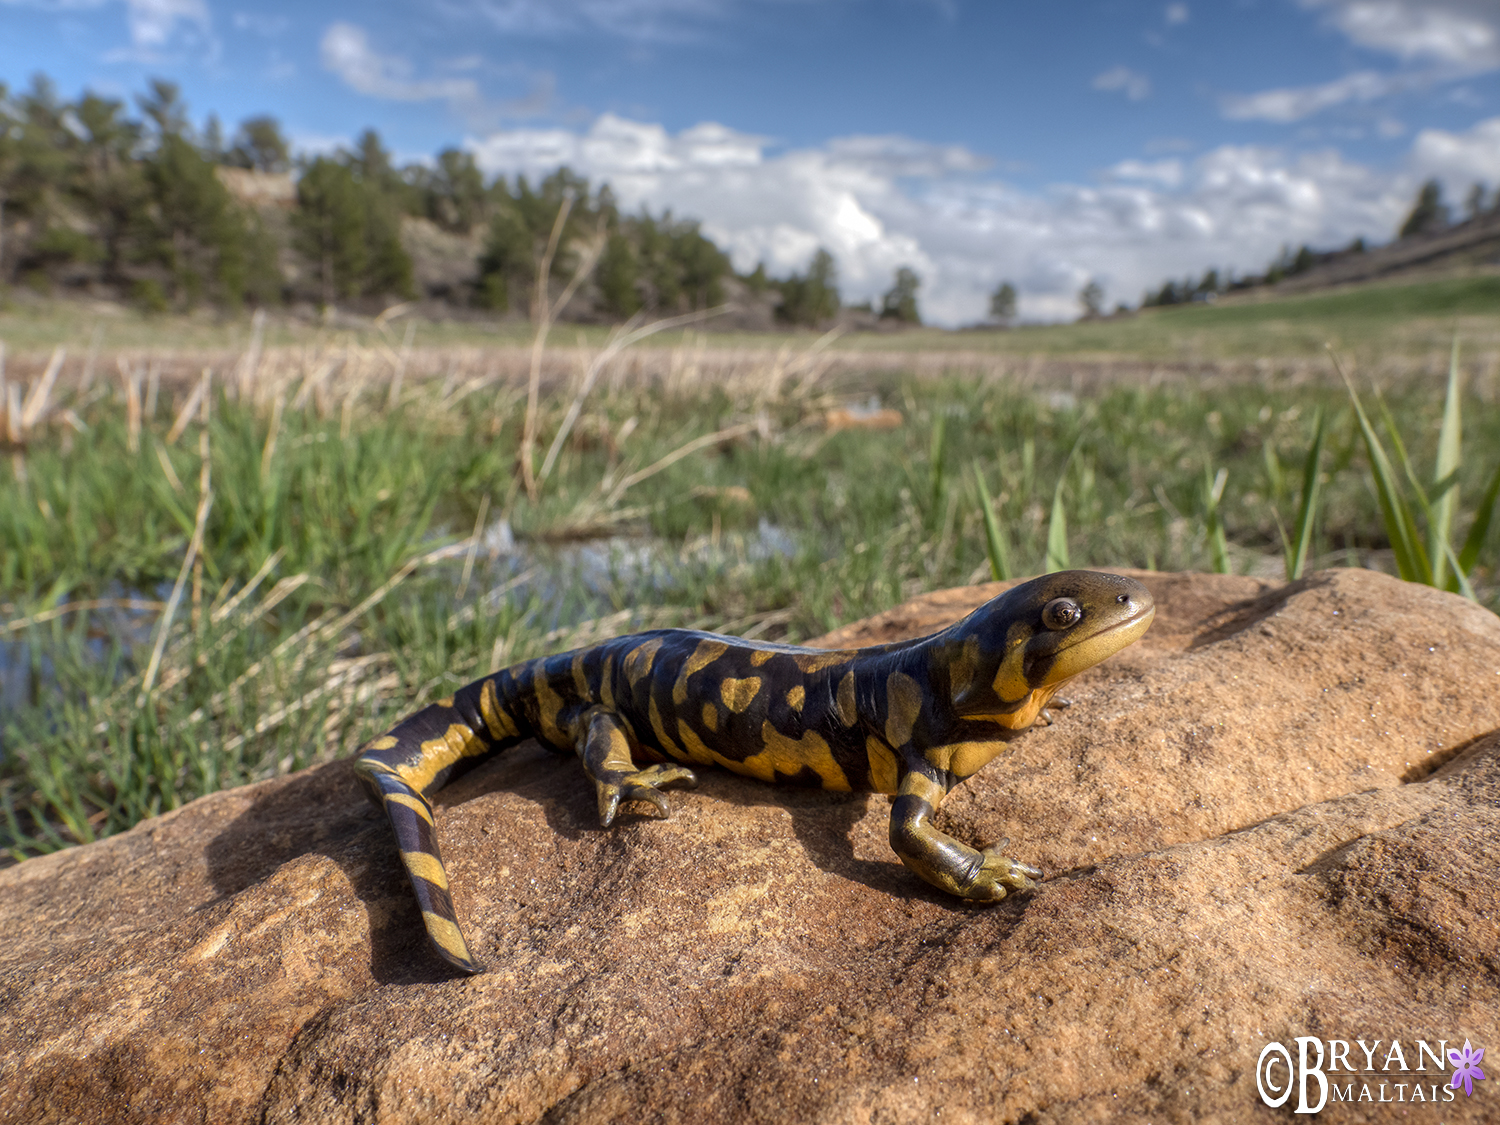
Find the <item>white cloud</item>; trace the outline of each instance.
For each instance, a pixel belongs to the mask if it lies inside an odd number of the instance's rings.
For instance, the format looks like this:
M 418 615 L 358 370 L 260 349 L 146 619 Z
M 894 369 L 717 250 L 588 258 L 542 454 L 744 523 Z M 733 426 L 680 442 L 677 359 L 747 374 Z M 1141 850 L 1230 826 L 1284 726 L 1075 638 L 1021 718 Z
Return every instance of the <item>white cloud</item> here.
M 1323 110 L 1351 102 L 1370 102 L 1408 88 L 1418 80 L 1411 77 L 1381 74 L 1373 71 L 1360 71 L 1321 85 L 1275 89 L 1248 95 L 1229 95 L 1221 100 L 1221 110 L 1225 117 L 1235 120 L 1261 120 L 1279 123 L 1297 122 Z
M 1110 176 L 1122 180 L 1135 180 L 1159 183 L 1165 187 L 1178 187 L 1182 183 L 1184 172 L 1182 161 L 1175 159 L 1169 159 L 1150 162 L 1131 159 L 1118 163 L 1109 170 Z
M 1189 18 L 1189 9 L 1187 3 L 1172 3 L 1166 6 L 1164 14 L 1165 22 L 1169 25 L 1177 25 L 1187 22 Z
M 558 35 L 588 30 L 597 30 L 635 40 L 669 40 L 687 37 L 693 24 L 722 17 L 732 5 L 732 0 L 459 0 L 459 6 L 468 8 L 486 19 L 501 31 L 520 34 Z
M 204 33 L 210 30 L 210 21 L 207 5 L 201 0 L 127 0 L 127 20 L 134 46 L 146 49 L 160 49 L 169 46 L 182 27 Z
M 184 57 L 213 60 L 218 57 L 221 46 L 214 32 L 210 10 L 205 0 L 123 0 L 129 45 L 111 50 L 105 54 L 106 61 L 126 61 L 152 65 L 176 61 Z M 111 6 L 112 0 L 0 0 L 3 4 L 32 8 L 55 13 L 94 11 Z
M 1483 181 L 1493 185 L 1500 181 L 1500 118 L 1491 118 L 1476 125 L 1465 133 L 1453 133 L 1438 129 L 1423 129 L 1414 140 L 1412 151 L 1413 164 L 1424 176 L 1434 176 L 1447 181 L 1454 194 L 1461 192 L 1468 183 Z
M 1121 65 L 1104 72 L 1095 77 L 1092 83 L 1094 89 L 1104 91 L 1123 91 L 1132 102 L 1142 100 L 1150 95 L 1151 85 L 1149 77 Z
M 835 254 L 845 299 L 859 301 L 888 289 L 896 266 L 911 265 L 923 279 L 921 302 L 926 318 L 945 325 L 976 321 L 984 314 L 986 295 L 1003 279 L 1019 286 L 1023 316 L 1056 319 L 1077 315 L 1076 291 L 1092 276 L 1103 280 L 1111 301 L 1137 302 L 1146 288 L 1209 268 L 1259 271 L 1285 245 L 1336 246 L 1361 235 L 1379 241 L 1395 230 L 1421 178 L 1432 173 L 1497 181 L 1500 144 L 1500 120 L 1458 135 L 1427 131 L 1417 139 L 1409 166 L 1393 172 L 1372 170 L 1330 151 L 1298 155 L 1271 148 L 1224 146 L 1190 159 L 1128 160 L 1114 165 L 1096 185 L 1064 184 L 1029 193 L 980 172 L 986 161 L 963 148 L 928 145 L 906 137 L 844 137 L 813 148 L 773 152 L 766 140 L 708 122 L 672 135 L 659 125 L 603 115 L 586 129 L 512 129 L 468 142 L 482 166 L 491 173 L 542 175 L 564 163 L 597 182 L 608 180 L 626 210 L 644 206 L 697 218 L 743 271 L 763 260 L 774 275 L 802 269 L 819 245 Z
M 456 76 L 415 78 L 412 63 L 402 55 L 381 53 L 371 45 L 368 34 L 359 26 L 341 21 L 328 26 L 319 45 L 323 65 L 357 92 L 384 100 L 417 102 L 443 99 L 474 129 L 493 129 L 506 120 L 531 118 L 558 111 L 555 76 L 548 72 L 533 72 L 529 91 L 519 98 L 494 101 L 485 98 L 476 79 Z M 447 62 L 442 68 L 450 72 L 478 70 L 485 65 L 482 57 L 470 55 Z
M 372 47 L 364 29 L 350 23 L 338 22 L 328 27 L 320 43 L 320 54 L 324 67 L 334 73 L 357 92 L 387 100 L 416 101 L 443 99 L 458 101 L 477 101 L 479 96 L 477 85 L 472 79 L 446 78 L 420 80 L 412 78 L 412 65 L 401 56 L 380 54 Z
M 238 30 L 249 31 L 265 38 L 274 38 L 284 33 L 290 27 L 290 21 L 286 16 L 252 12 L 238 11 L 233 14 L 233 25 Z
M 1500 66 L 1500 5 L 1493 0 L 1302 0 L 1304 6 L 1326 12 L 1327 19 L 1357 44 L 1396 55 L 1407 60 L 1417 59 L 1472 70 L 1485 70 Z

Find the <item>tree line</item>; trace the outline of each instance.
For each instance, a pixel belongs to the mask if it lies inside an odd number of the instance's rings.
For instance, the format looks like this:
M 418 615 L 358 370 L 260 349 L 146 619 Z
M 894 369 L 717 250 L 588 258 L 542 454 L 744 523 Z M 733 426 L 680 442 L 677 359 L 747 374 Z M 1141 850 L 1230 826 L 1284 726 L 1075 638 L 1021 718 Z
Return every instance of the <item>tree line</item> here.
M 37 76 L 28 90 L 13 93 L 0 82 L 0 284 L 22 284 L 44 292 L 93 292 L 123 297 L 151 310 L 291 304 L 372 306 L 424 296 L 497 313 L 531 314 L 540 260 L 546 257 L 556 287 L 587 270 L 570 309 L 576 318 L 623 319 L 637 314 L 670 315 L 720 305 L 735 274 L 729 258 L 690 218 L 622 212 L 611 190 L 561 167 L 534 184 L 525 176 L 486 178 L 469 152 L 448 147 L 431 162 L 398 165 L 373 128 L 336 153 L 295 159 L 279 122 L 265 115 L 248 118 L 229 137 L 214 115 L 195 128 L 177 85 L 155 78 L 131 105 L 89 92 L 67 102 L 45 76 Z M 820 248 L 804 272 L 771 279 L 762 265 L 737 280 L 746 290 L 767 300 L 782 323 L 815 326 L 831 322 L 842 308 L 833 256 Z M 419 294 L 409 232 L 417 219 L 475 245 L 472 275 L 461 286 Z M 229 169 L 282 177 L 292 194 L 283 207 L 238 199 Z M 916 274 L 903 267 L 878 311 L 883 318 L 919 324 Z
M 1359 236 L 1346 247 L 1333 250 L 1316 250 L 1305 244 L 1294 251 L 1286 245 L 1261 273 L 1237 276 L 1221 275 L 1217 269 L 1208 269 L 1201 278 L 1169 279 L 1158 289 L 1145 292 L 1142 307 L 1158 307 L 1211 299 L 1221 293 L 1271 285 L 1330 261 L 1353 254 L 1362 254 L 1368 249 L 1365 239 Z M 1403 240 L 1439 232 L 1454 225 L 1453 211 L 1444 199 L 1442 185 L 1437 179 L 1428 179 L 1418 190 L 1411 207 L 1397 231 L 1397 240 Z M 1474 183 L 1468 190 L 1463 206 L 1465 220 L 1475 220 L 1487 214 L 1500 213 L 1500 189 L 1492 193 L 1483 183 Z

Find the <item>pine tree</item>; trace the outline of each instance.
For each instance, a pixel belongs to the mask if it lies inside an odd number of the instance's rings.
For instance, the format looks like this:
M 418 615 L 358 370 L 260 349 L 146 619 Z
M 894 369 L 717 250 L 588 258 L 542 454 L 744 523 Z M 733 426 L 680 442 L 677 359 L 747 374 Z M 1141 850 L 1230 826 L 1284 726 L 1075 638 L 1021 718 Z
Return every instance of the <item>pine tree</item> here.
M 782 300 L 777 312 L 778 318 L 790 324 L 816 327 L 834 318 L 841 307 L 841 298 L 837 285 L 837 270 L 835 260 L 825 248 L 819 248 L 811 259 L 806 275 L 793 274 L 784 280 L 773 282 L 772 286 L 780 292 Z
M 182 133 L 162 134 L 146 166 L 146 179 L 150 189 L 153 206 L 151 257 L 167 268 L 177 300 L 190 307 L 208 294 L 234 306 L 243 298 L 246 282 L 246 231 L 243 217 L 214 171 L 214 167 Z
M 110 281 L 122 281 L 142 233 L 142 218 L 149 203 L 150 189 L 135 154 L 143 133 L 140 124 L 127 118 L 123 102 L 88 94 L 74 106 L 74 115 L 83 129 L 79 164 L 74 191 L 85 211 L 92 214 L 101 248 L 104 279 Z
M 466 234 L 483 220 L 487 207 L 487 196 L 482 175 L 471 153 L 449 148 L 439 154 L 436 166 L 426 178 L 426 215 L 440 227 L 447 230 Z
M 597 267 L 596 278 L 604 308 L 612 315 L 621 319 L 628 318 L 641 309 L 643 302 L 639 291 L 640 269 L 635 250 L 626 234 L 617 229 L 609 235 Z
M 1104 298 L 1104 291 L 1097 279 L 1092 279 L 1079 291 L 1078 298 L 1084 320 L 1101 317 Z
M 225 155 L 225 162 L 233 166 L 268 173 L 284 173 L 290 170 L 291 164 L 289 145 L 277 120 L 269 115 L 259 115 L 248 118 L 241 122 L 231 147 Z
M 1429 179 L 1420 188 L 1412 209 L 1399 230 L 1399 237 L 1404 238 L 1441 229 L 1449 224 L 1449 213 L 1447 205 L 1443 202 L 1441 184 L 1435 179 Z
M 989 320 L 1007 327 L 1015 320 L 1017 313 L 1017 293 L 1015 287 L 1008 281 L 1002 283 L 990 294 L 989 309 Z
M 304 169 L 297 185 L 298 207 L 293 219 L 298 248 L 315 267 L 319 284 L 320 304 L 330 308 L 338 298 L 358 295 L 368 266 L 368 256 L 364 235 L 366 219 L 365 197 L 349 168 L 327 157 L 318 157 Z
M 907 266 L 897 268 L 893 286 L 883 296 L 880 317 L 884 319 L 891 319 L 903 324 L 920 325 L 921 321 L 916 295 L 921 283 L 917 274 Z

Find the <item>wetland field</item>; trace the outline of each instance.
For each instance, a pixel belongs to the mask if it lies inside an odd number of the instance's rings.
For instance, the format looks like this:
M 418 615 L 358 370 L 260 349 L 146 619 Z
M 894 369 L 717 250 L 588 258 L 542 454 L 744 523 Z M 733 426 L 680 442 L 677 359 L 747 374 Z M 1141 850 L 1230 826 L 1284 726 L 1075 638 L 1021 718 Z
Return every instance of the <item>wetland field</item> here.
M 1435 580 L 1500 610 L 1500 531 L 1489 524 L 1500 461 L 1500 279 L 1485 275 L 1005 331 L 747 335 L 693 325 L 628 344 L 604 327 L 553 326 L 547 349 L 533 350 L 527 325 L 356 319 L 157 317 L 34 299 L 0 308 L 0 852 L 11 861 L 110 834 L 206 793 L 342 756 L 404 714 L 499 665 L 639 629 L 679 625 L 796 643 L 927 590 L 1071 566 L 1228 570 L 1276 577 L 1327 566 L 1410 567 L 1414 541 Z M 1334 355 L 1356 386 L 1369 421 L 1364 429 Z M 1404 495 L 1407 535 L 1391 505 Z

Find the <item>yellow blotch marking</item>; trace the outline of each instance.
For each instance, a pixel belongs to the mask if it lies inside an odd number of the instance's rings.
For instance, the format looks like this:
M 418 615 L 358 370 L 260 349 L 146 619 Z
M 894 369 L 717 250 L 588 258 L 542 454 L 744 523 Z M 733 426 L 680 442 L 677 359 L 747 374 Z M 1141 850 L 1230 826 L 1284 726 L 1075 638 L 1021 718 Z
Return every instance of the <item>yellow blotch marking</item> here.
M 410 873 L 445 889 L 449 886 L 446 873 L 441 862 L 437 857 L 425 852 L 401 851 L 402 862 Z
M 922 774 L 911 770 L 901 781 L 898 791 L 901 795 L 914 795 L 926 801 L 935 809 L 939 806 L 947 794 L 947 790 L 936 782 Z
M 408 785 L 419 793 L 424 792 L 438 773 L 459 760 L 485 748 L 471 728 L 464 724 L 456 723 L 450 725 L 444 735 L 420 743 L 420 755 L 415 763 L 397 766 L 394 771 Z
M 997 756 L 1006 750 L 1008 744 L 999 740 L 978 742 L 960 742 L 939 749 L 947 751 L 948 757 L 947 769 L 957 778 L 962 780 L 975 774 Z
M 965 640 L 959 651 L 949 662 L 951 697 L 955 703 L 959 702 L 972 685 L 978 672 L 979 658 L 979 639 L 972 636 Z
M 1025 642 L 1030 639 L 1030 630 L 1019 623 L 1014 623 L 1007 634 L 1006 651 L 994 678 L 992 686 L 999 698 L 1007 703 L 1019 701 L 1032 689 L 1024 675 L 1023 666 Z
M 382 751 L 393 748 L 397 745 L 398 740 L 393 736 L 389 735 L 385 735 L 375 739 L 368 744 L 366 748 L 368 750 Z
M 452 708 L 454 704 L 454 696 L 450 695 L 436 701 L 436 705 L 447 708 Z
M 492 737 L 498 739 L 516 737 L 520 733 L 512 718 L 499 702 L 494 680 L 490 678 L 485 680 L 480 693 L 480 709 L 481 715 Z
M 800 713 L 804 704 L 805 698 L 805 688 L 801 685 L 797 685 L 790 689 L 786 694 L 786 699 L 789 706 L 795 711 Z
M 608 710 L 615 711 L 615 700 L 612 681 L 613 673 L 613 656 L 604 659 L 600 670 L 599 679 L 599 702 Z
M 679 731 L 685 750 L 685 758 L 701 764 L 717 764 L 739 772 L 744 772 L 741 768 L 741 763 L 727 758 L 707 746 L 695 731 L 685 721 L 679 721 Z
M 687 679 L 718 659 L 728 650 L 728 644 L 722 641 L 704 639 L 700 642 L 684 664 L 673 688 L 673 702 L 679 706 L 687 701 Z
M 682 753 L 668 734 L 654 696 L 649 699 L 648 710 L 648 715 L 652 728 L 660 742 L 663 749 L 674 757 L 680 757 Z
M 721 684 L 720 694 L 725 706 L 737 713 L 743 713 L 751 704 L 760 690 L 763 681 L 758 677 L 748 677 L 743 679 L 727 678 Z
M 794 775 L 809 766 L 819 777 L 825 790 L 849 791 L 852 787 L 841 768 L 834 759 L 826 741 L 814 731 L 807 731 L 797 740 L 782 734 L 768 721 L 762 725 L 762 738 L 766 749 L 731 768 L 759 777 L 767 781 L 774 781 L 777 773 Z
M 848 791 L 852 787 L 834 759 L 826 742 L 814 732 L 807 732 L 799 739 L 793 739 L 781 734 L 767 721 L 762 728 L 762 740 L 767 748 L 742 760 L 729 758 L 709 747 L 685 724 L 679 724 L 683 741 L 693 759 L 705 763 L 715 763 L 739 774 L 751 776 L 766 782 L 776 782 L 777 774 L 794 775 L 809 766 L 819 775 L 824 789 Z
M 887 743 L 893 747 L 899 747 L 910 741 L 914 726 L 920 713 L 922 698 L 921 689 L 913 678 L 901 672 L 895 672 L 888 677 L 886 682 L 888 716 L 885 730 Z
M 753 651 L 750 657 L 750 662 L 753 667 L 761 667 L 776 655 L 775 650 L 763 649 L 758 649 Z
M 1057 689 L 1061 685 L 1061 681 L 1056 685 L 1052 685 L 1031 692 L 1014 711 L 987 715 L 965 716 L 976 720 L 993 722 L 1008 729 L 1023 730 L 1031 726 Z
M 848 662 L 854 656 L 853 652 L 845 650 L 827 652 L 811 654 L 794 654 L 792 658 L 798 669 L 804 673 L 813 673 L 829 667 Z
M 897 759 L 891 749 L 874 736 L 867 736 L 866 747 L 872 790 L 886 794 L 895 794 L 897 790 L 899 770 Z
M 654 663 L 654 659 L 663 642 L 658 638 L 640 644 L 624 656 L 623 668 L 628 680 L 633 687 L 644 677 L 649 674 Z
M 533 691 L 538 701 L 540 726 L 543 737 L 554 744 L 563 745 L 571 740 L 559 724 L 560 713 L 564 702 L 548 681 L 542 661 L 537 661 L 533 668 L 532 683 Z
M 717 732 L 719 720 L 719 712 L 717 707 L 711 703 L 704 703 L 702 710 L 702 722 L 705 728 L 713 732 Z
M 399 794 L 387 794 L 383 800 L 403 806 L 413 811 L 431 826 L 433 823 L 433 817 L 430 808 L 427 803 L 420 798 L 413 795 Z
M 429 935 L 441 948 L 465 961 L 472 960 L 462 933 L 455 922 L 429 911 L 423 911 L 423 920 Z
M 852 668 L 841 680 L 836 695 L 836 701 L 841 723 L 847 727 L 852 727 L 856 722 L 858 718 L 856 703 L 855 680 Z
M 581 650 L 575 654 L 571 667 L 575 688 L 580 699 L 590 699 L 592 695 L 584 669 L 585 652 Z

